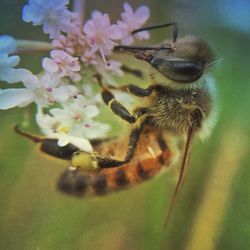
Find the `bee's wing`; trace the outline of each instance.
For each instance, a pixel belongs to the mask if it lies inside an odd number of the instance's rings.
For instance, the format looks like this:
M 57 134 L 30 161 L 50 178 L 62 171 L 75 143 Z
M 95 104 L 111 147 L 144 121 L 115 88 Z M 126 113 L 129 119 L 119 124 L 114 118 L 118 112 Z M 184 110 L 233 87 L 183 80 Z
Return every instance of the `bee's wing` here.
M 170 205 L 168 210 L 166 219 L 164 224 L 164 228 L 166 227 L 168 223 L 170 218 L 180 191 L 182 187 L 185 177 L 187 170 L 188 165 L 187 163 L 192 141 L 193 135 L 193 129 L 191 126 L 188 131 L 187 136 L 184 152 L 182 160 L 181 167 L 177 184 L 176 185 L 175 190 L 171 199 Z

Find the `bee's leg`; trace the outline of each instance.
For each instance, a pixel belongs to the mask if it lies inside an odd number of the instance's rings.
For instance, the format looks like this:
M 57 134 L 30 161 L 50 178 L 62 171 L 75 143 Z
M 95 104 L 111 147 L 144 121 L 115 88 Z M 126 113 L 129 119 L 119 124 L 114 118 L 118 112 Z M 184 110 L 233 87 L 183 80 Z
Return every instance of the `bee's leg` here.
M 117 86 L 119 87 L 108 85 L 109 90 L 110 89 L 112 89 L 125 91 L 134 95 L 138 97 L 146 97 L 151 95 L 154 89 L 153 86 L 149 86 L 149 87 L 145 89 L 133 84 L 127 84 L 129 85 Z
M 24 137 L 38 144 L 39 144 L 39 148 L 41 152 L 54 157 L 66 160 L 70 160 L 75 152 L 79 151 L 79 148 L 75 146 L 72 144 L 66 144 L 68 145 L 62 147 L 58 146 L 58 140 L 53 138 L 45 138 L 41 137 L 25 132 L 20 129 L 18 125 L 15 125 L 14 128 L 15 132 Z
M 113 112 L 115 114 L 118 116 L 122 119 L 130 123 L 135 123 L 136 121 L 136 117 L 131 114 L 130 113 L 121 103 L 117 101 L 112 93 L 112 92 L 105 88 L 102 91 L 102 98 L 105 104 L 109 106 L 109 107 Z
M 81 151 L 76 152 L 78 153 L 73 154 L 71 163 L 73 167 L 80 168 L 86 170 L 94 170 L 102 168 L 111 168 L 118 167 L 122 165 L 130 162 L 134 155 L 140 135 L 143 129 L 143 122 L 139 125 L 135 126 L 135 127 L 131 132 L 129 139 L 127 151 L 126 155 L 123 160 L 119 160 L 112 158 L 108 156 L 104 156 L 96 155 L 96 153 L 91 154 Z
M 135 123 L 136 121 L 136 117 L 131 114 L 130 113 L 122 104 L 115 99 L 115 97 L 109 89 L 103 85 L 101 77 L 99 74 L 96 74 L 95 76 L 97 80 L 99 85 L 102 89 L 102 91 L 101 95 L 104 102 L 113 112 L 115 114 L 121 118 L 122 119 L 130 123 Z
M 160 155 L 158 159 L 159 159 L 159 163 L 162 165 L 166 164 L 166 157 L 165 157 L 166 155 L 165 154 L 168 150 L 168 146 L 164 139 L 163 135 L 160 131 L 157 136 L 157 142 L 162 153 Z
M 142 71 L 141 71 L 137 69 L 133 69 L 125 65 L 121 66 L 121 69 L 126 73 L 128 73 L 134 75 L 136 77 L 143 79 L 144 77 Z
M 109 157 L 101 156 L 97 156 L 96 159 L 99 167 L 102 168 L 109 168 L 118 167 L 126 163 L 130 162 L 134 155 L 140 135 L 142 131 L 143 127 L 143 125 L 139 126 L 141 127 L 135 127 L 131 132 L 129 139 L 127 151 L 126 155 L 124 159 L 125 160 L 117 160 Z
M 191 144 L 193 137 L 193 135 L 196 129 L 201 127 L 202 117 L 203 119 L 202 112 L 199 108 L 195 108 L 192 112 L 191 114 L 190 121 L 190 126 L 187 133 L 187 137 L 182 160 L 181 167 L 179 175 L 177 184 L 176 185 L 175 190 L 171 199 L 170 204 L 170 205 L 167 216 L 164 226 L 166 226 L 167 225 L 176 202 L 178 195 L 181 190 L 184 181 L 188 166 L 187 162 L 188 160 Z

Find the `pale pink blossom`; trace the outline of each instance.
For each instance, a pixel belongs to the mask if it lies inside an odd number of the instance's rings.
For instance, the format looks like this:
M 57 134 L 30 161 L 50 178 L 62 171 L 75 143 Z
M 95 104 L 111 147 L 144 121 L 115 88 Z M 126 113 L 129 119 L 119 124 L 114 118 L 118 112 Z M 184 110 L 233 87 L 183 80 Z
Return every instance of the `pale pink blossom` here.
M 134 41 L 134 37 L 135 37 L 140 40 L 148 39 L 149 37 L 149 32 L 147 31 L 143 31 L 138 33 L 134 35 L 131 35 L 131 32 L 136 29 L 140 28 L 145 24 L 149 17 L 150 13 L 150 11 L 148 7 L 143 5 L 138 8 L 134 11 L 133 10 L 131 6 L 127 3 L 124 3 L 123 8 L 124 6 L 124 12 L 121 13 L 121 17 L 122 21 L 118 21 L 118 24 L 122 32 L 122 39 L 121 37 L 122 44 L 127 45 L 131 45 Z
M 85 32 L 88 44 L 89 45 L 91 49 L 91 53 L 94 53 L 98 51 L 101 55 L 104 61 L 106 61 L 105 56 L 111 55 L 113 47 L 118 43 L 114 41 L 120 39 L 122 35 L 119 26 L 115 24 L 111 25 L 109 15 L 105 13 L 106 14 L 102 14 L 102 13 L 98 11 L 94 11 L 91 16 L 91 19 L 87 21 L 85 25 L 84 26 L 83 31 Z
M 58 49 L 59 49 L 63 50 L 72 55 L 76 56 L 80 56 L 83 54 L 86 49 L 88 45 L 87 44 L 86 38 L 83 33 L 79 30 L 75 30 L 74 32 L 66 34 L 67 35 L 61 35 L 57 38 L 52 41 L 52 44 Z
M 43 29 L 44 33 L 49 34 L 50 38 L 54 38 L 59 37 L 61 31 L 66 32 L 66 33 L 71 32 L 74 28 L 76 24 L 77 15 L 69 11 L 65 6 L 70 2 L 67 0 L 29 0 L 28 5 L 25 5 L 23 9 L 23 20 L 26 22 L 31 22 L 35 25 L 43 25 Z
M 81 75 L 76 72 L 80 71 L 81 67 L 80 66 L 78 57 L 73 57 L 64 51 L 62 50 L 52 50 L 50 54 L 52 58 L 44 58 L 42 62 L 42 63 L 44 70 L 59 77 L 69 77 L 73 80 L 75 81 L 79 81 L 81 77 L 79 76 Z
M 95 53 L 91 53 L 91 51 L 90 50 L 86 50 L 81 57 L 81 61 L 85 63 L 85 65 L 97 65 L 98 63 L 97 57 Z

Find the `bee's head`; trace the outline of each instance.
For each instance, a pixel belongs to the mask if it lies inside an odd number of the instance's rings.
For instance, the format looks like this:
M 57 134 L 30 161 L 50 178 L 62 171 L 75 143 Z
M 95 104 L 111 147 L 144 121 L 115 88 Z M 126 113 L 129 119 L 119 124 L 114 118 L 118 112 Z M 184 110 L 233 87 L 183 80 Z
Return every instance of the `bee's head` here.
M 215 60 L 215 56 L 208 44 L 204 41 L 200 39 L 196 38 L 192 36 L 188 36 L 183 38 L 179 39 L 172 45 L 171 45 L 169 50 L 165 49 L 161 50 L 151 51 L 148 54 L 148 61 L 152 66 L 155 69 L 162 75 L 166 78 L 174 82 L 182 84 L 187 84 L 192 83 L 198 80 L 204 73 L 208 69 L 209 69 Z
M 173 84 L 179 87 L 185 87 L 191 85 L 201 78 L 205 71 L 207 71 L 212 65 L 215 60 L 215 56 L 209 45 L 204 41 L 200 39 L 196 38 L 192 36 L 187 36 L 179 39 L 174 42 L 167 41 L 159 47 L 141 47 L 137 46 L 133 47 L 129 46 L 116 46 L 121 51 L 128 51 L 133 53 L 136 58 L 146 61 L 154 68 L 153 75 L 159 76 L 160 79 L 164 78 L 166 83 L 170 82 L 172 86 Z

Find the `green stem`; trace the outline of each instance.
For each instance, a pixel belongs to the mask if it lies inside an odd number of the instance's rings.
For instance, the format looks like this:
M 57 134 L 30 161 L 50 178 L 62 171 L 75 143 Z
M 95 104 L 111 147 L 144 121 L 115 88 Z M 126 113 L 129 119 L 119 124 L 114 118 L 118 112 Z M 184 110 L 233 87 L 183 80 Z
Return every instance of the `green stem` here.
M 35 52 L 46 52 L 51 50 L 55 48 L 51 43 L 39 41 L 27 40 L 16 40 L 17 46 L 17 48 L 14 54 L 19 54 Z

